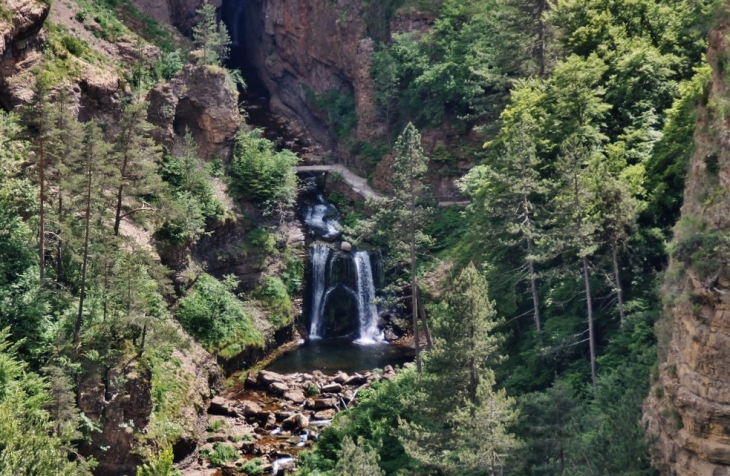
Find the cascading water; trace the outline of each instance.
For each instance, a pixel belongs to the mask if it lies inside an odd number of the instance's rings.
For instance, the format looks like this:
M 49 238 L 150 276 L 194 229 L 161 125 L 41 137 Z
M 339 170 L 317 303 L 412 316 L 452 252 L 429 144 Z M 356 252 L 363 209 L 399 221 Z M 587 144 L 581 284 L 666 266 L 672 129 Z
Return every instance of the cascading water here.
M 321 194 L 317 194 L 315 203 L 307 208 L 304 218 L 305 223 L 315 235 L 325 240 L 330 241 L 338 238 L 341 234 L 339 227 L 339 213 L 332 203 L 327 202 Z
M 361 344 L 372 344 L 384 341 L 383 334 L 378 327 L 378 309 L 374 302 L 376 294 L 370 257 L 367 251 L 338 251 L 329 245 L 316 241 L 310 248 L 311 265 L 310 338 L 315 340 L 330 336 L 353 332 L 352 325 L 357 324 L 358 339 L 354 342 Z M 333 205 L 325 200 L 321 193 L 312 193 L 309 203 L 305 206 L 302 216 L 311 234 L 318 240 L 332 241 L 340 237 L 339 213 Z M 343 324 L 342 316 L 353 320 Z
M 360 335 L 356 342 L 366 344 L 379 342 L 383 342 L 383 334 L 378 327 L 378 310 L 374 303 L 375 295 L 375 290 L 369 253 L 366 251 L 359 251 L 353 254 L 358 277 L 358 314 Z
M 317 244 L 311 247 L 312 273 L 312 304 L 311 315 L 310 338 L 314 339 L 321 338 L 321 328 L 326 286 L 327 272 L 327 264 L 331 251 L 329 247 L 321 244 Z

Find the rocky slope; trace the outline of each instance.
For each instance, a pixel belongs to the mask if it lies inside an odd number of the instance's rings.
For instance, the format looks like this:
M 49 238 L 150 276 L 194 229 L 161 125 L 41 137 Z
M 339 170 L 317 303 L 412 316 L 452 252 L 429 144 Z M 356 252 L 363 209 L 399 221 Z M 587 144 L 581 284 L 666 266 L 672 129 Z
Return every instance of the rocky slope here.
M 730 188 L 730 130 L 728 126 L 730 95 L 727 75 L 723 72 L 730 49 L 727 37 L 730 27 L 727 21 L 710 34 L 709 60 L 713 70 L 707 101 L 700 107 L 695 137 L 696 149 L 690 165 L 680 223 L 676 227 L 672 249 L 672 262 L 665 281 L 666 316 L 658 329 L 660 340 L 660 361 L 658 377 L 645 404 L 645 421 L 650 437 L 656 440 L 654 462 L 663 475 L 699 476 L 704 475 L 720 476 L 730 474 L 730 292 L 728 232 L 730 228 L 730 203 L 727 192 Z

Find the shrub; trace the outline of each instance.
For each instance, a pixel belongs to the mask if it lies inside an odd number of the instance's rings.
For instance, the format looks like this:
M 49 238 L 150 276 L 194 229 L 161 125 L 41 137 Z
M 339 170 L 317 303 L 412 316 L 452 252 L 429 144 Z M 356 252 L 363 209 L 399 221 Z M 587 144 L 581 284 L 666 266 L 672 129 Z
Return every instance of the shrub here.
M 212 466 L 221 467 L 225 462 L 236 461 L 240 456 L 237 450 L 231 445 L 224 443 L 216 442 L 212 450 L 206 450 L 200 451 L 203 457 L 207 458 Z
M 189 292 L 180 302 L 177 312 L 177 318 L 186 330 L 200 342 L 209 351 L 220 355 L 225 358 L 230 358 L 239 353 L 248 346 L 262 346 L 264 341 L 263 334 L 253 325 L 253 320 L 247 313 L 243 303 L 231 292 L 239 285 L 235 280 L 230 278 L 222 282 L 206 274 L 201 274 Z
M 296 195 L 296 176 L 293 168 L 298 160 L 295 154 L 288 150 L 276 151 L 272 142 L 261 136 L 261 130 L 241 131 L 237 138 L 230 171 L 232 178 L 231 188 L 233 192 L 242 198 L 251 202 L 265 211 L 272 212 L 275 208 L 291 206 L 294 202 Z
M 243 465 L 241 469 L 243 472 L 250 476 L 255 476 L 263 474 L 264 470 L 264 464 L 262 458 L 254 458 Z
M 293 316 L 293 306 L 285 284 L 279 277 L 274 277 L 270 276 L 265 278 L 263 284 L 254 291 L 254 295 L 261 303 L 268 313 L 268 319 L 276 328 L 280 328 L 291 323 Z

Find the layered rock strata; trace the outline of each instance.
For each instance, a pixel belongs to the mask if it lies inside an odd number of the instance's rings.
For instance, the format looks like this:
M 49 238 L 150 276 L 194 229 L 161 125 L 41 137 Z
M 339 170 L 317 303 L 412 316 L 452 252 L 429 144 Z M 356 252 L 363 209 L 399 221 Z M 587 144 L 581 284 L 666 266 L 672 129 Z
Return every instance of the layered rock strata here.
M 727 38 L 730 29 L 726 23 L 710 34 L 709 62 L 713 70 L 707 100 L 699 107 L 695 138 L 696 149 L 690 163 L 682 211 L 682 218 L 675 231 L 671 266 L 666 276 L 664 294 L 667 304 L 664 320 L 659 324 L 660 356 L 659 372 L 645 405 L 644 421 L 651 439 L 655 442 L 654 462 L 663 476 L 715 476 L 730 475 L 730 277 L 728 269 L 730 251 L 726 244 L 730 231 L 730 130 L 723 107 L 730 99 L 730 93 L 722 66 L 730 49 Z

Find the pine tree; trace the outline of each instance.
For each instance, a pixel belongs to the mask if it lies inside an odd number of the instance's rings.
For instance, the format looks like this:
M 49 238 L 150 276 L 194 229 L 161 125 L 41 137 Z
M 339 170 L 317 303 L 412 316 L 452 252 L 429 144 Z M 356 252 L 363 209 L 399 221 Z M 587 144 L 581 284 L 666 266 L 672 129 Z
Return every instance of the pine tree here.
M 338 458 L 338 462 L 334 469 L 335 474 L 353 476 L 384 476 L 385 472 L 378 466 L 379 457 L 377 451 L 368 447 L 363 437 L 359 437 L 356 445 L 348 435 L 342 441 L 342 448 Z
M 47 194 L 46 190 L 47 184 L 46 178 L 48 143 L 52 133 L 51 118 L 52 105 L 50 103 L 48 80 L 40 73 L 35 76 L 33 87 L 33 99 L 24 111 L 24 121 L 29 131 L 33 133 L 31 144 L 35 159 L 35 165 L 37 177 L 39 205 L 39 230 L 38 234 L 39 246 L 39 274 L 42 286 L 45 279 L 46 231 L 46 212 Z
M 193 27 L 193 39 L 195 46 L 202 51 L 202 55 L 199 61 L 199 65 L 215 65 L 219 66 L 228 59 L 230 52 L 231 39 L 225 24 L 222 23 L 218 26 L 215 7 L 206 1 L 197 13 L 201 18 L 199 23 Z
M 473 198 L 471 210 L 478 225 L 484 234 L 484 243 L 492 243 L 487 245 L 500 244 L 512 249 L 516 246 L 525 247 L 521 253 L 527 263 L 531 294 L 533 303 L 533 316 L 537 331 L 541 332 L 540 302 L 538 291 L 536 265 L 539 253 L 536 249 L 536 243 L 542 236 L 537 216 L 538 208 L 548 202 L 549 184 L 540 175 L 541 161 L 537 156 L 534 135 L 536 131 L 534 120 L 528 116 L 504 129 L 500 138 L 504 146 L 493 160 L 487 165 L 475 167 L 461 182 L 461 189 Z
M 66 87 L 61 87 L 54 102 L 54 106 L 51 110 L 51 124 L 52 130 L 48 142 L 48 156 L 56 202 L 56 229 L 55 233 L 56 251 L 56 280 L 60 282 L 63 277 L 64 249 L 64 236 L 67 232 L 65 223 L 68 205 L 66 201 L 72 179 L 68 173 L 69 165 L 78 161 L 82 150 L 83 132 L 81 124 L 78 122 L 70 96 Z
M 141 196 L 158 188 L 159 177 L 156 173 L 156 162 L 159 158 L 159 152 L 149 134 L 153 126 L 146 121 L 147 111 L 147 103 L 140 101 L 134 101 L 126 106 L 120 123 L 120 129 L 115 141 L 113 153 L 119 166 L 119 171 L 114 224 L 114 234 L 118 236 L 121 220 L 138 212 L 155 210 L 149 204 L 140 199 Z M 123 214 L 125 198 L 129 209 Z
M 79 285 L 79 302 L 77 315 L 74 326 L 73 337 L 74 345 L 78 344 L 84 313 L 84 307 L 87 291 L 90 260 L 90 251 L 92 243 L 92 226 L 103 227 L 104 221 L 103 213 L 107 208 L 111 172 L 107 156 L 109 148 L 97 123 L 93 120 L 85 125 L 84 149 L 79 163 L 74 164 L 80 195 L 76 197 L 82 216 L 83 223 L 81 243 L 81 273 Z M 92 217 L 95 223 L 92 225 Z
M 508 455 L 519 445 L 508 429 L 517 417 L 513 400 L 507 397 L 504 390 L 494 391 L 495 377 L 490 366 L 499 362 L 498 348 L 500 340 L 493 332 L 498 324 L 493 302 L 489 300 L 487 282 L 470 263 L 456 279 L 434 323 L 434 348 L 426 355 L 423 374 L 418 379 L 419 390 L 411 399 L 413 421 L 401 422 L 401 442 L 410 456 L 427 468 L 458 475 L 500 475 Z
M 421 371 L 419 324 L 418 299 L 419 290 L 417 266 L 420 257 L 431 242 L 431 238 L 423 232 L 424 227 L 431 213 L 429 188 L 426 182 L 429 158 L 425 156 L 421 144 L 421 136 L 413 124 L 409 123 L 397 141 L 393 151 L 394 155 L 389 185 L 393 195 L 384 199 L 371 200 L 368 204 L 376 210 L 371 219 L 361 225 L 354 233 L 386 244 L 388 251 L 387 263 L 393 270 L 408 269 L 408 284 L 410 288 L 413 326 L 417 368 Z M 397 287 L 406 283 L 396 283 Z

